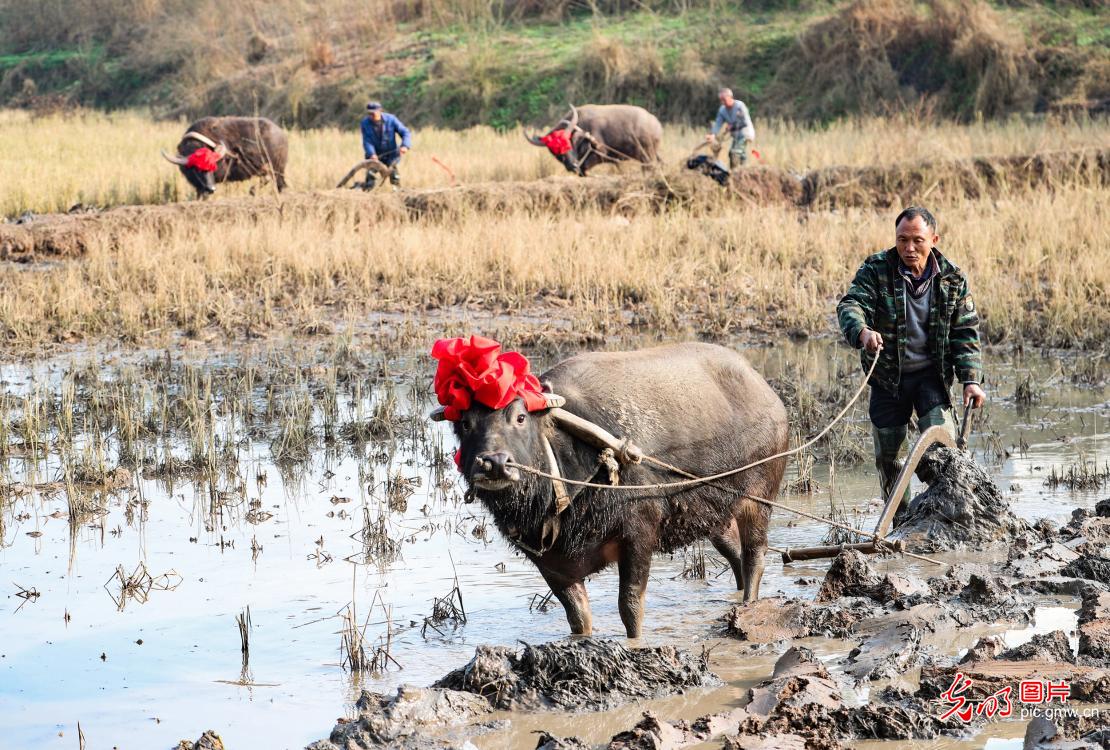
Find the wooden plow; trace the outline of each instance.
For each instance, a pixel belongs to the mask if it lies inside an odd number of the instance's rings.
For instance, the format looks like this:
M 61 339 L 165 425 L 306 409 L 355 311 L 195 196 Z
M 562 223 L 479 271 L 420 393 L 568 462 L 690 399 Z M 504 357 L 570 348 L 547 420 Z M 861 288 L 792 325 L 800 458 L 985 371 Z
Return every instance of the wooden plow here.
M 343 188 L 359 171 L 364 170 L 373 171 L 380 177 L 384 179 L 390 177 L 393 173 L 393 169 L 376 158 L 370 158 L 359 162 L 355 165 L 349 171 L 339 182 L 336 187 Z
M 906 459 L 885 501 L 883 511 L 868 542 L 787 549 L 781 552 L 784 565 L 792 562 L 835 557 L 845 550 L 855 550 L 864 554 L 905 553 L 905 543 L 901 540 L 887 540 L 886 536 L 890 529 L 902 498 L 910 483 L 912 477 L 925 453 L 936 444 L 965 450 L 970 429 L 972 412 L 971 407 L 966 406 L 959 436 L 955 441 L 945 426 L 935 425 L 922 432 Z

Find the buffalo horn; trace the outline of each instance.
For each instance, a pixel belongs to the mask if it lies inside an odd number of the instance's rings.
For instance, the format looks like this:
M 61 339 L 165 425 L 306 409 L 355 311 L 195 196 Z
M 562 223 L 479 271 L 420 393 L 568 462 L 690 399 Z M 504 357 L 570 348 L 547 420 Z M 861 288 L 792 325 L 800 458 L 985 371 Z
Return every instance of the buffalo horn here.
M 445 407 L 441 406 L 434 410 L 430 413 L 429 418 L 432 421 L 445 421 Z
M 182 137 L 182 141 L 190 138 L 198 141 L 212 149 L 216 150 L 220 147 L 211 138 L 195 131 L 189 131 Z
M 578 128 L 579 114 L 577 108 L 572 104 L 570 105 L 571 117 L 567 128 L 568 132 L 573 132 Z
M 187 158 L 180 156 L 171 156 L 164 151 L 166 150 L 162 150 L 161 153 L 164 158 L 168 161 L 176 165 L 181 166 L 185 166 L 187 162 Z
M 526 140 L 533 145 L 543 147 L 546 145 L 539 137 L 533 134 L 523 133 Z

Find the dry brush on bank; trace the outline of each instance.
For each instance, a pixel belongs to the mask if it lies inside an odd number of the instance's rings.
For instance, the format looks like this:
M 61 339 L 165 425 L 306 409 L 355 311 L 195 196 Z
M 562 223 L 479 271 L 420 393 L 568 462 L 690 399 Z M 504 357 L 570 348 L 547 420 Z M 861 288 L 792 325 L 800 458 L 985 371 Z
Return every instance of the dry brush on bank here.
M 413 215 L 402 196 L 388 196 L 380 202 L 331 195 L 287 202 L 249 201 L 250 211 L 233 201 L 166 207 L 167 219 L 144 221 L 140 211 L 130 222 L 85 233 L 81 258 L 43 264 L 5 264 L 0 270 L 0 330 L 12 350 L 41 343 L 106 337 L 155 344 L 175 334 L 244 336 L 309 329 L 378 312 L 413 314 L 450 307 L 465 314 L 541 314 L 601 337 L 635 326 L 661 333 L 691 331 L 710 338 L 738 332 L 813 333 L 832 331 L 831 309 L 864 255 L 891 245 L 893 212 L 874 208 L 815 209 L 800 213 L 793 203 L 712 200 L 699 209 L 677 203 L 623 215 L 619 206 L 567 200 L 560 211 L 535 206 L 529 194 L 489 211 L 478 211 L 466 200 L 455 200 L 450 211 Z M 1084 183 L 1052 190 L 1027 190 L 946 201 L 939 210 L 943 250 L 971 275 L 988 340 L 1092 346 L 1110 333 L 1110 272 L 1099 253 L 1108 243 L 1109 187 Z M 543 189 L 579 191 L 588 194 L 584 181 L 555 181 Z

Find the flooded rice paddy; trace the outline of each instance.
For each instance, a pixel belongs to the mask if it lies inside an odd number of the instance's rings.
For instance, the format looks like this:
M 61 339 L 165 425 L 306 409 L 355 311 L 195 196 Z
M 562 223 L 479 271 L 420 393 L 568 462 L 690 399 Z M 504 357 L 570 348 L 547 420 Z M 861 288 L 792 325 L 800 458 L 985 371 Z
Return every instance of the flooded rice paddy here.
M 389 692 L 402 682 L 425 686 L 469 660 L 478 644 L 536 643 L 566 637 L 567 623 L 532 565 L 509 549 L 478 504 L 467 504 L 450 459 L 453 442 L 448 426 L 429 423 L 431 368 L 424 343 L 382 346 L 338 339 L 325 344 L 299 342 L 215 355 L 180 350 L 116 356 L 93 350 L 0 370 L 0 727 L 0 747 L 73 748 L 79 723 L 89 748 L 159 748 L 215 728 L 229 748 L 297 748 L 327 735 L 338 717 L 349 715 L 361 689 Z M 1104 359 L 1078 354 L 990 354 L 989 402 L 971 444 L 1021 518 L 1065 521 L 1075 507 L 1090 507 L 1109 493 L 1098 480 L 1110 460 L 1110 400 Z M 598 743 L 633 724 L 647 707 L 668 719 L 689 718 L 739 704 L 748 687 L 770 675 L 777 653 L 754 654 L 719 635 L 717 621 L 738 598 L 726 565 L 707 547 L 656 559 L 648 592 L 644 643 L 712 648 L 710 666 L 727 685 L 596 714 L 512 714 L 510 728 L 473 738 L 479 749 L 535 747 L 534 728 Z M 809 461 L 792 462 L 784 502 L 823 516 L 834 508 L 858 527 L 871 528 L 879 508 L 863 403 L 852 409 L 851 422 Z M 860 382 L 856 354 L 831 342 L 811 341 L 773 347 L 736 344 L 784 392 L 800 435 L 814 433 Z M 1074 630 L 1074 608 L 1045 597 L 1032 627 L 993 625 L 935 635 L 934 644 L 955 655 L 986 633 L 1001 633 L 1011 646 L 1053 629 Z M 763 582 L 763 595 L 812 596 L 828 564 L 818 561 L 785 567 L 772 555 Z M 915 743 L 857 743 L 857 747 L 1020 748 L 1023 723 L 993 724 L 973 738 Z M 621 637 L 615 571 L 606 571 L 588 582 L 597 636 Z M 827 527 L 775 512 L 769 541 L 780 548 L 821 543 Z M 359 625 L 370 670 L 352 671 L 343 633 L 350 614 Z M 846 642 L 811 638 L 810 648 L 830 662 L 852 647 Z M 925 562 L 876 560 L 879 569 L 936 574 Z M 432 613 L 457 586 L 453 612 Z M 555 360 L 551 353 L 536 352 L 539 369 Z M 941 559 L 982 560 L 984 556 L 950 553 Z

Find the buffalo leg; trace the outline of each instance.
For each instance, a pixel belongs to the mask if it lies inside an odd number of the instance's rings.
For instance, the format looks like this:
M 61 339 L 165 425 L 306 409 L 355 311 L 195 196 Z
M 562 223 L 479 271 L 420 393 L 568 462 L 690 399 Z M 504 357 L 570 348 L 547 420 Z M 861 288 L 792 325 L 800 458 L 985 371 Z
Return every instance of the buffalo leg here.
M 619 582 L 618 609 L 628 637 L 633 638 L 640 637 L 644 612 L 644 600 L 651 562 L 651 546 L 625 543 L 622 547 L 618 562 Z
M 549 574 L 541 569 L 541 573 L 554 594 L 563 606 L 573 635 L 590 635 L 592 631 L 592 620 L 587 591 L 582 580 L 571 581 L 555 574 Z
M 711 542 L 716 550 L 725 558 L 730 565 L 734 574 L 737 590 L 744 590 L 744 572 L 741 542 L 736 522 L 732 520 L 728 528 L 723 532 L 710 538 Z
M 764 567 L 768 543 L 769 509 L 753 500 L 745 499 L 740 506 L 735 518 L 741 544 L 744 600 L 748 602 L 758 599 L 759 589 Z M 777 493 L 777 486 L 769 488 L 771 498 Z M 767 488 L 757 487 L 765 492 Z

